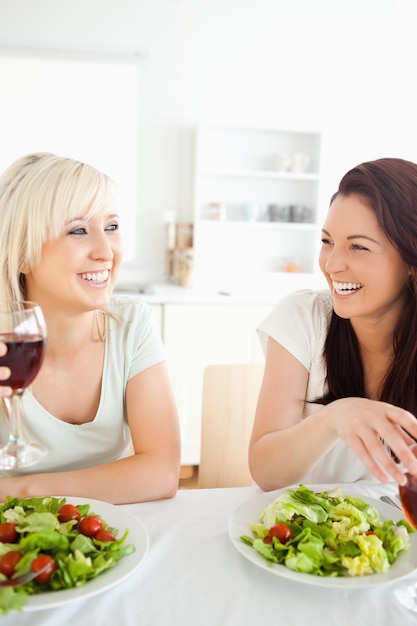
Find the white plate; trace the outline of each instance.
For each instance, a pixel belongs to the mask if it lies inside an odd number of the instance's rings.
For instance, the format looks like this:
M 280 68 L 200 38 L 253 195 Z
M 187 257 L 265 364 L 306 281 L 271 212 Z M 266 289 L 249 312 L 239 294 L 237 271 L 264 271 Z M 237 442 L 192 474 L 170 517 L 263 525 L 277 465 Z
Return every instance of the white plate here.
M 241 504 L 232 514 L 229 519 L 229 535 L 234 545 L 241 554 L 254 564 L 272 574 L 295 581 L 317 586 L 348 588 L 373 586 L 373 585 L 392 582 L 409 575 L 417 569 L 417 532 L 410 535 L 410 548 L 401 554 L 386 574 L 377 574 L 358 577 L 340 577 L 334 578 L 324 577 L 292 571 L 284 565 L 278 564 L 270 564 L 250 546 L 243 543 L 239 538 L 243 535 L 251 536 L 250 522 L 258 521 L 262 511 L 286 489 L 282 489 L 274 492 L 263 493 Z M 375 507 L 379 512 L 381 519 L 390 519 L 396 522 L 404 517 L 401 511 L 395 507 L 384 503 L 379 500 L 366 497 L 362 498 Z
M 33 611 L 60 606 L 79 599 L 93 596 L 106 590 L 119 583 L 133 572 L 142 562 L 147 554 L 149 547 L 149 538 L 145 527 L 132 515 L 123 509 L 102 501 L 86 498 L 80 498 L 61 496 L 66 498 L 67 502 L 76 505 L 87 503 L 91 505 L 90 512 L 100 516 L 112 527 L 118 529 L 118 537 L 122 537 L 125 530 L 129 531 L 124 545 L 133 544 L 136 551 L 119 560 L 114 567 L 78 588 L 44 592 L 31 596 L 22 611 Z

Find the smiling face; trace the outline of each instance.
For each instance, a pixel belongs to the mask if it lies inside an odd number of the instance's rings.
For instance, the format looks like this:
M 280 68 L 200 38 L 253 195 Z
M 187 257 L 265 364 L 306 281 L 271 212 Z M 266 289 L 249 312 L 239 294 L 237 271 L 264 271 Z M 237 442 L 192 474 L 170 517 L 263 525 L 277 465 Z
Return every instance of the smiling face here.
M 66 224 L 63 234 L 59 237 L 43 244 L 39 262 L 33 267 L 25 271 L 28 297 L 40 303 L 42 307 L 48 310 L 58 309 L 70 311 L 87 311 L 102 308 L 107 304 L 115 284 L 122 257 L 122 248 L 117 215 L 112 207 L 87 218 L 79 217 Z
M 336 314 L 343 318 L 354 320 L 358 318 L 368 318 L 378 321 L 388 314 L 398 319 L 403 306 L 409 273 L 409 268 L 398 252 L 389 241 L 380 227 L 374 212 L 359 195 L 344 196 L 339 194 L 332 203 L 322 229 L 322 246 L 319 258 L 320 267 L 329 285 L 333 295 L 333 304 Z

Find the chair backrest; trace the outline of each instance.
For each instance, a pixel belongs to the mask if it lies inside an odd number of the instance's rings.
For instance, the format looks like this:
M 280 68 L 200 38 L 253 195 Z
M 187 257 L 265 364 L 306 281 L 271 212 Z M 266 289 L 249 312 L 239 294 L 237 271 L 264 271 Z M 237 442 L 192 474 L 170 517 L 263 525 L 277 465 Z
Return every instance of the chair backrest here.
M 265 364 L 222 364 L 209 366 L 205 369 L 203 384 L 201 454 L 198 476 L 198 488 L 232 487 L 247 486 L 253 484 L 248 465 L 248 449 L 259 391 Z

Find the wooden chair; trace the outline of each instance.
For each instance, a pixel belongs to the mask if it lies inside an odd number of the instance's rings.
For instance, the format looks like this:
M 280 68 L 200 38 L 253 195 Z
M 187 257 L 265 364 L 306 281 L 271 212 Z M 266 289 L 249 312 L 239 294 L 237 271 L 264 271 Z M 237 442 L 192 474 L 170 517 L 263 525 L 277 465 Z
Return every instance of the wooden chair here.
M 264 364 L 227 364 L 225 365 L 210 365 L 205 369 L 203 383 L 201 456 L 198 474 L 198 488 L 232 487 L 247 486 L 253 484 L 248 465 L 248 447 L 264 368 Z

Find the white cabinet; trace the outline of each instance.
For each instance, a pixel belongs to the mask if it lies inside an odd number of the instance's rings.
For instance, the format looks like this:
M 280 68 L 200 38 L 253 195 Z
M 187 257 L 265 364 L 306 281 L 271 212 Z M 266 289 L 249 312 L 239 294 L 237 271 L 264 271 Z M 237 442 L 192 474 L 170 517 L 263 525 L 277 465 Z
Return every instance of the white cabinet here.
M 250 363 L 263 362 L 263 357 L 256 331 L 256 327 L 272 308 L 273 304 L 211 304 L 164 304 L 163 333 L 169 371 L 180 416 L 182 444 L 182 465 L 195 465 L 199 463 L 200 451 L 202 394 L 203 371 L 208 364 L 235 363 Z
M 282 272 L 295 271 L 309 276 L 317 270 L 316 260 L 320 239 L 318 229 L 320 150 L 321 137 L 319 132 L 300 132 L 208 126 L 197 128 L 195 153 L 194 242 L 195 254 L 194 269 L 196 286 L 207 285 L 220 289 L 242 283 L 243 276 L 251 285 Z

